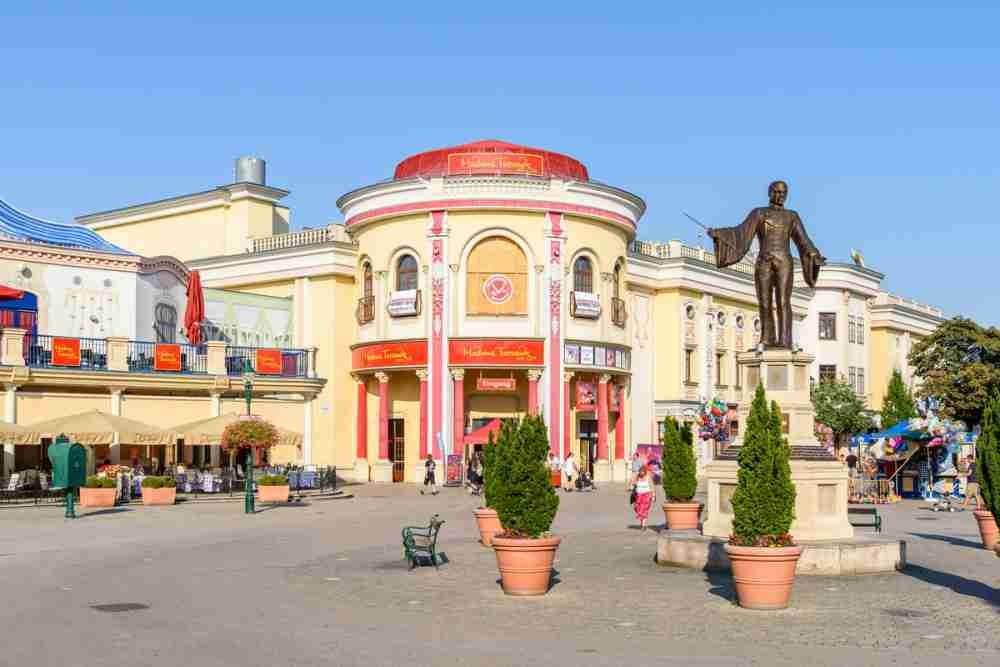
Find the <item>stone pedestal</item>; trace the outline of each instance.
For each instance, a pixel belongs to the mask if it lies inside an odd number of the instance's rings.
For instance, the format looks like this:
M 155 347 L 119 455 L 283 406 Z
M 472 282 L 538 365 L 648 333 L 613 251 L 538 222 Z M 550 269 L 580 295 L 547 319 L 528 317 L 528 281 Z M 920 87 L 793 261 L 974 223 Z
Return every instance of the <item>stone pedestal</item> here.
M 385 460 L 379 460 L 371 466 L 370 477 L 372 482 L 386 482 L 391 483 L 393 480 L 393 465 L 391 461 Z
M 796 488 L 795 518 L 789 531 L 795 539 L 805 541 L 850 539 L 855 535 L 847 515 L 848 491 L 848 470 L 816 441 L 814 434 L 814 413 L 809 394 L 809 368 L 814 359 L 813 355 L 781 349 L 745 353 L 738 356 L 744 389 L 739 410 L 741 426 L 744 433 L 757 384 L 762 383 L 767 392 L 767 402 L 776 401 L 782 413 L 783 429 L 792 450 L 790 463 L 792 480 Z M 739 438 L 733 446 L 722 452 L 717 459 L 705 467 L 708 498 L 703 535 L 727 539 L 732 529 L 732 509 L 730 501 L 737 482 Z
M 629 473 L 630 467 L 627 461 L 619 459 L 619 460 L 614 461 L 611 473 L 614 482 L 628 482 L 629 478 Z
M 608 461 L 603 460 L 594 462 L 593 479 L 594 483 L 604 483 L 612 481 L 612 466 Z

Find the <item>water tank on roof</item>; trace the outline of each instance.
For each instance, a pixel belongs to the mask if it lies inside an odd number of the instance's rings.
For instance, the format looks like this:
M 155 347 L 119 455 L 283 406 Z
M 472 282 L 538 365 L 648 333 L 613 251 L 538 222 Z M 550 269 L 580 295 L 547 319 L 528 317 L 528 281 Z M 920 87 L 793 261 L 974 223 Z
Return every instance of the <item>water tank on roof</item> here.
M 234 182 L 238 183 L 243 182 L 248 182 L 262 185 L 266 185 L 266 163 L 263 159 L 251 156 L 244 156 L 237 159 L 235 165 L 235 177 Z

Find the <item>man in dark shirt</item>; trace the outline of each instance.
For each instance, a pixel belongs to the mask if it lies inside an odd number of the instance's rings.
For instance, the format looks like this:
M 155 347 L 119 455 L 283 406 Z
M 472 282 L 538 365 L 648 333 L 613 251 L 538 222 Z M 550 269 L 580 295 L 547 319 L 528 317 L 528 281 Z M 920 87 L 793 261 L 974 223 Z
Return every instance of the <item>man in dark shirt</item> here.
M 964 510 L 968 505 L 970 500 L 975 497 L 977 510 L 983 509 L 983 501 L 980 495 L 980 488 L 976 473 L 976 463 L 974 459 L 970 457 L 965 496 L 962 506 Z

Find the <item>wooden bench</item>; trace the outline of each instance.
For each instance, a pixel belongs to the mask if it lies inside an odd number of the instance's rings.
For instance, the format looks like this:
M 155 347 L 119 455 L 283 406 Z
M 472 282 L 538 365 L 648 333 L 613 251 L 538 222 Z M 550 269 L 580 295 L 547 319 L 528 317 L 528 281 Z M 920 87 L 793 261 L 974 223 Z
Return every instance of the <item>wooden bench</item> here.
M 410 571 L 418 565 L 418 559 L 422 556 L 426 556 L 437 569 L 438 559 L 436 551 L 436 542 L 441 527 L 445 522 L 438 517 L 440 516 L 436 514 L 431 517 L 428 526 L 407 526 L 402 529 L 402 537 L 404 556 L 410 565 Z
M 877 533 L 882 533 L 882 518 L 875 506 L 866 506 L 862 507 L 848 507 L 849 522 L 854 526 L 871 526 L 875 528 Z M 870 517 L 870 521 L 865 521 L 863 517 Z M 862 517 L 860 520 L 854 517 Z

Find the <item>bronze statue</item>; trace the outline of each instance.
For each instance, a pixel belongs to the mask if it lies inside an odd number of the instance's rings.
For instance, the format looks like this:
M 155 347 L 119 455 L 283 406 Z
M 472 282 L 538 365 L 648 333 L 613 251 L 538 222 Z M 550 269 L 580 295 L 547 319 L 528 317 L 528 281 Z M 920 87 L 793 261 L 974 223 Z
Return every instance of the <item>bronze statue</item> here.
M 820 267 L 827 261 L 808 237 L 801 219 L 795 211 L 783 208 L 788 192 L 788 185 L 781 180 L 770 183 L 768 190 L 770 205 L 753 209 L 741 225 L 728 228 L 709 229 L 707 233 L 714 241 L 717 267 L 723 268 L 739 262 L 747 253 L 755 236 L 759 242 L 759 252 L 755 268 L 755 281 L 762 331 L 762 342 L 766 347 L 791 349 L 792 345 L 792 316 L 791 297 L 793 285 L 794 264 L 790 251 L 790 241 L 796 243 L 806 283 L 811 287 L 815 287 Z M 777 327 L 772 312 L 772 304 L 777 320 Z

